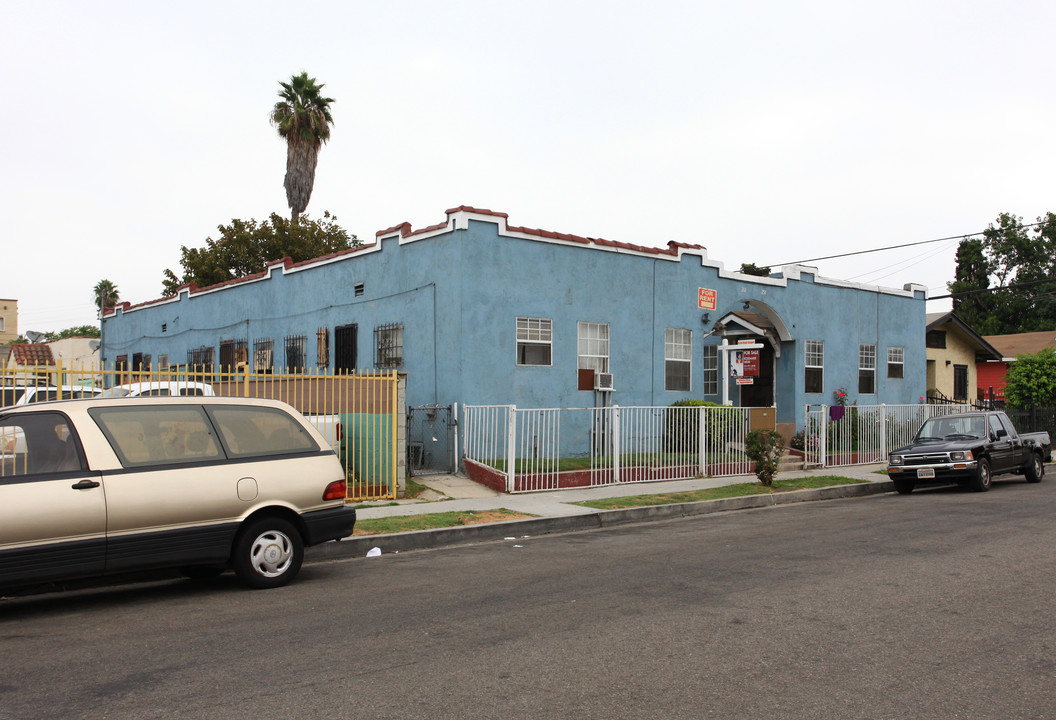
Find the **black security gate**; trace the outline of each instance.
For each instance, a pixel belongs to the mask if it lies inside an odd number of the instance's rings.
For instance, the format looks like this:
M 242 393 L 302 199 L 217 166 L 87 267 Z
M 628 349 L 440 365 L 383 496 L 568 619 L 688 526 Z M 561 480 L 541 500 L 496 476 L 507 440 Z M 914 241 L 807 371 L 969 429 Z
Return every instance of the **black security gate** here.
M 411 475 L 455 473 L 455 425 L 451 406 L 422 406 L 408 408 L 407 437 L 407 469 Z

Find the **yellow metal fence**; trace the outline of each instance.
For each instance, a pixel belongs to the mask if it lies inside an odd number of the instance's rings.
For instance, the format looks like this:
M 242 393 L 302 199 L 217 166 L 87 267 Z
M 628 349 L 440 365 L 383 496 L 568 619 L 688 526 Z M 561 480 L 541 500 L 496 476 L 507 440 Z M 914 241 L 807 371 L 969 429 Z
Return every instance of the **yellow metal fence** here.
M 164 369 L 144 368 L 133 370 L 119 365 L 108 369 L 88 366 L 65 367 L 60 365 L 0 368 L 0 408 L 29 403 L 109 394 L 146 396 L 195 395 L 274 399 L 289 403 L 317 427 L 337 453 L 347 474 L 349 500 L 396 499 L 404 439 L 402 397 L 399 391 L 400 376 L 395 371 L 337 374 L 320 371 L 292 372 L 288 371 L 254 372 L 247 365 L 221 370 L 206 367 L 172 366 Z

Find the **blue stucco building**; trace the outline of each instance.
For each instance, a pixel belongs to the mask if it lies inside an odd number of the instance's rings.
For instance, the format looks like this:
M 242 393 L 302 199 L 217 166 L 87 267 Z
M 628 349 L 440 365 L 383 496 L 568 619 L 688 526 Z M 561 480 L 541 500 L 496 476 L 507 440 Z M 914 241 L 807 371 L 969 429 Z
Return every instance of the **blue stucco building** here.
M 244 361 L 259 369 L 288 367 L 335 370 L 395 368 L 407 373 L 408 405 L 511 404 L 523 407 L 657 406 L 689 398 L 773 408 L 782 431 L 801 426 L 805 403 L 831 403 L 835 390 L 846 389 L 849 403 L 916 403 L 925 390 L 925 288 L 914 284 L 895 290 L 823 278 L 810 266 L 787 266 L 765 278 L 728 271 L 701 246 L 671 242 L 664 248 L 650 248 L 510 225 L 506 214 L 462 206 L 446 212 L 446 222 L 414 231 L 407 223 L 378 233 L 376 243 L 302 263 L 276 262 L 259 274 L 208 288 L 182 287 L 176 296 L 118 308 L 103 320 L 103 356 L 106 363 L 230 366 Z

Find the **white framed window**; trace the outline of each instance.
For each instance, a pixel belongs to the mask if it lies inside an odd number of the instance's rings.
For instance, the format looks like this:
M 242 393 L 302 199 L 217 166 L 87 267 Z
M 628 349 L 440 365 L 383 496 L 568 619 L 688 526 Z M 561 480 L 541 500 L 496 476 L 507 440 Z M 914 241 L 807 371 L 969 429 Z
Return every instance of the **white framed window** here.
M 804 393 L 822 393 L 824 385 L 824 341 L 816 340 L 805 340 L 805 366 Z
M 719 353 L 719 347 L 716 345 L 705 345 L 703 348 L 703 365 L 702 363 L 703 391 L 704 395 L 718 395 Z
M 887 377 L 897 379 L 904 378 L 904 347 L 888 347 L 887 370 Z
M 592 369 L 599 373 L 609 373 L 609 323 L 579 321 L 578 326 L 578 369 Z
M 691 385 L 692 334 L 690 330 L 677 328 L 666 328 L 665 333 L 665 391 L 690 391 Z
M 876 345 L 872 344 L 860 344 L 859 357 L 859 375 L 858 390 L 859 394 L 875 394 L 876 349 Z
M 516 322 L 516 332 L 517 350 L 516 365 L 525 365 L 548 366 L 552 365 L 552 319 L 546 318 L 517 317 Z

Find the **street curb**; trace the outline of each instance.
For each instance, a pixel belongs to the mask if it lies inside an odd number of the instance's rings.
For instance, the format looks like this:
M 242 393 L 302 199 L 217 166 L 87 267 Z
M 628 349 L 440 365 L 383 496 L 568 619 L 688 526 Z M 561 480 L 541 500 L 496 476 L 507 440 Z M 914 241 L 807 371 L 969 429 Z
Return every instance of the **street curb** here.
M 389 534 L 351 537 L 306 548 L 304 562 L 318 562 L 353 557 L 363 557 L 371 549 L 379 547 L 384 554 L 470 544 L 501 539 L 590 530 L 621 525 L 805 502 L 869 496 L 894 491 L 894 486 L 890 479 L 857 484 L 710 500 L 611 510 L 601 510 L 580 515 L 536 518 Z

